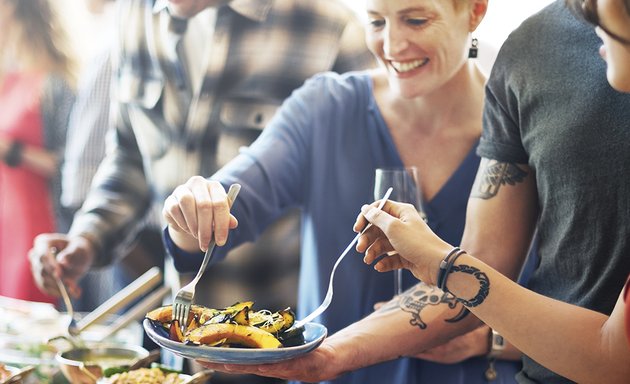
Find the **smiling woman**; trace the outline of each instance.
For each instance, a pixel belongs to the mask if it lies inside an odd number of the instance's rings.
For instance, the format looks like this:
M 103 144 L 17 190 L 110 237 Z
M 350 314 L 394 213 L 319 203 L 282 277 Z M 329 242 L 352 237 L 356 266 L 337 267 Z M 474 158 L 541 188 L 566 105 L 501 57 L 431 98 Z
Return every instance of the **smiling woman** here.
M 474 34 L 479 40 L 482 48 L 479 53 L 479 60 L 484 70 L 488 71 L 494 60 L 496 53 L 507 37 L 521 22 L 531 15 L 538 11 L 552 2 L 554 0 L 531 0 L 518 2 L 508 1 L 493 1 L 489 2 L 488 10 L 486 16 Z M 365 11 L 364 1 L 348 0 L 343 0 L 348 6 L 354 10 L 363 20 L 367 19 Z

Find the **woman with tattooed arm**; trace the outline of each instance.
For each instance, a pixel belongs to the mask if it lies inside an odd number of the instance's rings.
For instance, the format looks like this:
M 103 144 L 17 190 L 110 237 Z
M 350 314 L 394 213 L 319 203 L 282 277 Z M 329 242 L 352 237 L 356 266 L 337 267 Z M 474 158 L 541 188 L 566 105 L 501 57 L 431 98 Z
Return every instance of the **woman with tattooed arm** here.
M 368 221 L 375 225 L 359 241 L 357 249 L 365 254 L 364 261 L 382 272 L 405 267 L 425 283 L 432 284 L 451 294 L 474 314 L 503 335 L 532 359 L 566 379 L 555 378 L 553 382 L 604 383 L 628 383 L 630 375 L 630 275 L 618 296 L 610 315 L 531 291 L 516 284 L 485 263 L 462 250 L 443 241 L 428 228 L 413 207 L 389 201 L 381 212 L 370 206 L 364 206 L 355 226 L 356 231 L 362 229 Z M 597 34 L 604 42 L 599 52 L 607 62 L 607 78 L 611 86 L 620 92 L 630 92 L 630 0 L 577 0 L 571 2 L 588 20 L 596 25 Z M 477 184 L 473 189 L 478 195 L 491 200 L 493 193 L 500 194 L 504 184 L 488 181 L 491 174 L 511 185 L 523 184 L 530 173 L 513 164 L 486 160 L 480 167 Z M 628 233 L 620 230 L 612 233 L 619 238 L 617 242 L 623 248 Z M 587 241 L 594 241 L 589 236 L 591 224 L 586 222 L 581 225 Z M 378 260 L 380 255 L 393 250 L 398 254 Z M 578 255 L 569 254 L 564 257 L 570 261 Z M 528 375 L 528 382 L 538 382 L 532 375 Z M 620 269 L 628 275 L 628 268 L 622 264 Z M 589 265 L 579 265 L 584 274 Z M 597 219 L 601 220 L 606 214 L 602 212 Z M 624 144 L 627 155 L 628 141 Z M 621 208 L 628 206 L 620 203 Z

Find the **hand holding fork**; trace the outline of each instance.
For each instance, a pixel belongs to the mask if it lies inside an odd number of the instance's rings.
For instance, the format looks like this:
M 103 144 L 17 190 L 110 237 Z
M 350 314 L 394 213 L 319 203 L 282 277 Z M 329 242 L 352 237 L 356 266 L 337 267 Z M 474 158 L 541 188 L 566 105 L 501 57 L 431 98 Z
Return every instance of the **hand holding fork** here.
M 209 244 L 204 256 L 204 258 L 195 278 L 189 283 L 180 289 L 176 295 L 173 303 L 172 320 L 177 320 L 183 333 L 186 330 L 188 317 L 195 293 L 195 287 L 203 274 L 209 262 L 212 257 L 212 253 L 216 244 L 215 239 L 212 239 Z M 230 208 L 239 193 L 241 186 L 238 184 L 232 184 L 229 189 L 227 195 L 230 206 Z

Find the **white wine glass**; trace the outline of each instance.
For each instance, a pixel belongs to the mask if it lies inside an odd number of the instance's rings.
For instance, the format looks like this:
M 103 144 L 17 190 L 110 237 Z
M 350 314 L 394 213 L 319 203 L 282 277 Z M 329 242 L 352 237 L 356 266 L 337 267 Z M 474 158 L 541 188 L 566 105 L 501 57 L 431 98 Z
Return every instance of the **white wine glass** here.
M 392 187 L 393 189 L 389 199 L 394 201 L 408 203 L 414 205 L 419 212 L 424 216 L 423 212 L 419 177 L 417 167 L 397 167 L 379 168 L 375 169 L 374 200 L 380 199 L 388 188 Z M 395 295 L 399 295 L 403 292 L 402 279 L 402 269 L 394 270 L 394 291 Z

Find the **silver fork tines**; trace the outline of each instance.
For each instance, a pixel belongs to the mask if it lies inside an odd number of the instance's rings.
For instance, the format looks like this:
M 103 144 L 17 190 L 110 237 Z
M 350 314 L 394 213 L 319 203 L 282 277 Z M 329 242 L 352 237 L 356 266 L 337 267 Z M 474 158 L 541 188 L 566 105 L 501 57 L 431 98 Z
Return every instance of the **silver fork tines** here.
M 211 240 L 205 253 L 204 258 L 195 278 L 189 283 L 179 290 L 176 295 L 172 305 L 172 320 L 177 320 L 182 331 L 185 332 L 187 325 L 187 321 L 191 306 L 194 298 L 196 285 L 203 274 L 209 262 L 212 257 L 212 253 L 216 244 L 215 239 Z M 241 186 L 238 184 L 232 184 L 229 189 L 227 195 L 230 208 L 239 193 Z
M 317 308 L 310 314 L 301 320 L 297 321 L 291 328 L 300 328 L 314 319 L 326 310 L 332 301 L 333 293 L 333 280 L 336 269 L 342 260 L 352 248 L 358 240 L 361 235 L 369 228 L 371 227 L 371 222 L 358 234 L 354 238 L 338 258 L 334 265 L 330 275 L 328 289 L 325 298 L 319 307 Z M 390 187 L 386 192 L 379 204 L 377 209 L 381 210 L 394 189 Z

